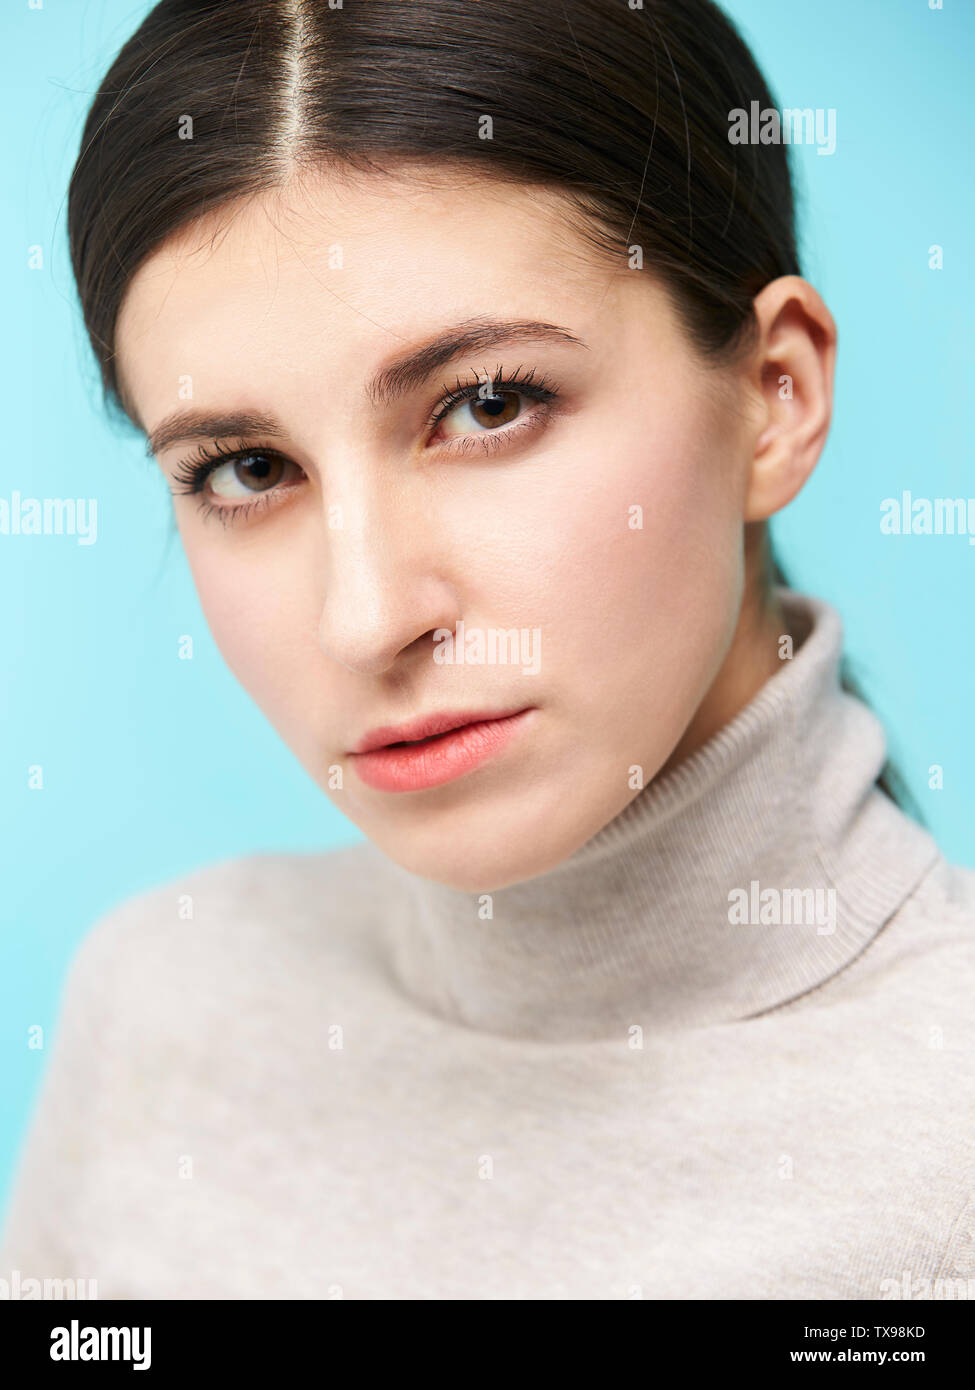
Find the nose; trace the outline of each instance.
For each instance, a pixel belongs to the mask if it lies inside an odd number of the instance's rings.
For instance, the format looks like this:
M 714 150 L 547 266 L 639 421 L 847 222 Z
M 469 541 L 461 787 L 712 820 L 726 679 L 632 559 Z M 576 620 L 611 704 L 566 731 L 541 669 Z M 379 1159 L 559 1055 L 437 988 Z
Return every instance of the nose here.
M 460 616 L 458 597 L 444 570 L 446 558 L 434 519 L 408 506 L 402 497 L 368 498 L 357 494 L 353 502 L 329 508 L 326 526 L 324 593 L 318 630 L 319 647 L 332 659 L 358 674 L 381 675 L 389 670 L 403 651 L 429 636 L 429 660 L 434 659 L 433 631 L 441 627 L 453 631 Z

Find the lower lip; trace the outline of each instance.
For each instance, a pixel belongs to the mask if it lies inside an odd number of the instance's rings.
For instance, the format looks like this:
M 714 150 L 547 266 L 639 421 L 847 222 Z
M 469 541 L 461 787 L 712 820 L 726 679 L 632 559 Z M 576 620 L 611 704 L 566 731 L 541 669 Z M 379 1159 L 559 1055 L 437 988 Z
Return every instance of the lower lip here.
M 473 770 L 497 754 L 504 748 L 533 711 L 528 709 L 500 719 L 472 723 L 420 743 L 387 747 L 369 752 L 352 755 L 353 764 L 361 780 L 370 787 L 384 791 L 399 792 L 423 790 L 447 783 Z

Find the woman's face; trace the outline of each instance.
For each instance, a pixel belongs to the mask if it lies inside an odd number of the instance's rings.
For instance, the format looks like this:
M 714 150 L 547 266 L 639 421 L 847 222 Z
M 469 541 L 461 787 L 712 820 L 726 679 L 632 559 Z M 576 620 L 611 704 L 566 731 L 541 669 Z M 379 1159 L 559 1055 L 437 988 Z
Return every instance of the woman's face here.
M 150 438 L 176 413 L 154 453 L 175 495 L 176 518 L 209 627 L 227 663 L 322 789 L 388 855 L 412 871 L 470 891 L 490 891 L 553 868 L 619 813 L 670 757 L 716 677 L 734 636 L 743 586 L 743 503 L 751 454 L 747 415 L 729 399 L 728 382 L 694 353 L 668 300 L 646 271 L 600 267 L 571 227 L 558 194 L 448 175 L 343 177 L 321 170 L 285 191 L 240 203 L 164 244 L 134 276 L 121 311 L 117 344 L 125 390 Z M 186 492 L 191 462 L 219 447 L 245 452 L 209 474 L 202 493 Z M 469 728 L 419 744 L 416 720 L 445 714 Z M 415 746 L 363 755 L 359 744 L 407 740 Z M 224 418 L 194 435 L 187 414 Z M 261 418 L 245 428 L 225 418 L 244 413 Z

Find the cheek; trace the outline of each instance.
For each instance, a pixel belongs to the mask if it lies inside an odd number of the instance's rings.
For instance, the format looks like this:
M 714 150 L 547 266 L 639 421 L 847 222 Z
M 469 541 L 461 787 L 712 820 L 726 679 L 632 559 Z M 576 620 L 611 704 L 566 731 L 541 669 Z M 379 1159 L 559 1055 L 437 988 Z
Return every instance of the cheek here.
M 315 683 L 304 679 L 319 650 L 315 641 L 317 616 L 304 599 L 308 584 L 294 583 L 279 549 L 236 543 L 225 545 L 184 532 L 184 547 L 209 630 L 229 669 L 280 732 L 290 731 L 296 720 L 288 713 L 298 690 L 315 690 Z
M 567 661 L 585 670 L 609 651 L 618 666 L 625 651 L 666 650 L 693 668 L 697 650 L 719 643 L 727 627 L 727 608 L 735 607 L 742 560 L 742 523 L 735 487 L 734 445 L 702 427 L 690 403 L 681 411 L 659 412 L 663 422 L 650 433 L 644 420 L 590 433 L 560 447 L 557 458 L 526 479 L 507 500 L 505 525 L 493 524 L 490 544 L 470 547 L 471 555 L 491 553 L 493 580 L 489 591 L 504 616 L 541 626 L 564 675 Z M 486 506 L 479 514 L 496 515 Z M 503 485 L 513 488 L 510 474 Z
M 650 431 L 643 420 L 579 440 L 559 451 L 558 468 L 511 509 L 520 521 L 496 569 L 494 596 L 499 611 L 542 629 L 541 675 L 549 700 L 574 708 L 594 760 L 615 767 L 620 750 L 655 769 L 670 753 L 716 675 L 735 631 L 743 579 L 742 527 L 734 441 L 703 423 L 690 403 L 682 410 L 660 410 L 661 424 Z

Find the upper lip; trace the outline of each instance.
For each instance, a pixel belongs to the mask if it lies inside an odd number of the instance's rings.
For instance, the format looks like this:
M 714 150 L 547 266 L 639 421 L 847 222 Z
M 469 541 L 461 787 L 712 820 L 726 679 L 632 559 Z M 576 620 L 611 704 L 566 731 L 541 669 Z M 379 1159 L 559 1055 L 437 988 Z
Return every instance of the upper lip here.
M 395 743 L 416 741 L 462 727 L 468 724 L 506 718 L 522 712 L 523 708 L 500 711 L 488 711 L 480 710 L 454 713 L 446 712 L 422 716 L 400 725 L 379 726 L 367 733 L 351 751 L 355 754 L 366 753 Z

